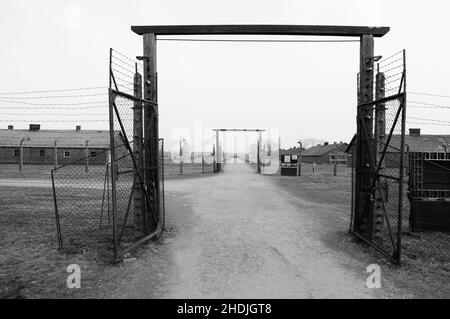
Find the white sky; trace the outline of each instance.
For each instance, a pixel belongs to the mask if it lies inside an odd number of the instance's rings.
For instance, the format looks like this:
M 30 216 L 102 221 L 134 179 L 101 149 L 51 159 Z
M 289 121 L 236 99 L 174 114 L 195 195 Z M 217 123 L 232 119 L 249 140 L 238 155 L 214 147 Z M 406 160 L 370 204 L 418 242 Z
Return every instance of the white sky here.
M 108 50 L 111 46 L 131 57 L 142 54 L 142 39 L 130 31 L 130 25 L 185 24 L 309 24 L 391 26 L 391 32 L 383 38 L 376 38 L 376 54 L 388 56 L 402 49 L 407 48 L 408 90 L 413 91 L 450 95 L 449 81 L 450 61 L 448 57 L 448 38 L 450 5 L 448 1 L 344 1 L 291 1 L 285 0 L 225 1 L 199 0 L 121 1 L 46 1 L 0 0 L 0 92 L 61 89 L 108 85 Z M 244 127 L 279 128 L 283 146 L 294 146 L 298 139 L 315 138 L 333 141 L 350 141 L 356 126 L 356 74 L 358 70 L 359 43 L 282 43 L 272 44 L 250 43 L 202 43 L 158 42 L 159 101 L 160 107 L 161 136 L 169 138 L 174 130 L 181 128 L 194 129 L 194 121 L 201 120 L 204 128 L 219 127 Z M 450 121 L 450 109 L 411 109 L 407 113 L 411 116 Z M 28 123 L 13 121 L 19 119 L 40 122 L 35 117 L 25 115 L 33 111 L 16 109 L 18 116 L 0 115 L 11 123 L 1 122 L 1 129 L 12 123 L 17 127 L 27 127 Z M 450 105 L 450 99 L 410 95 L 410 99 L 431 103 Z M 420 126 L 424 133 L 450 133 L 450 126 L 438 125 Z M 79 25 L 73 22 L 73 12 L 80 9 Z M 61 127 L 61 123 L 44 123 L 43 128 Z M 80 123 L 85 127 L 106 128 L 100 125 Z

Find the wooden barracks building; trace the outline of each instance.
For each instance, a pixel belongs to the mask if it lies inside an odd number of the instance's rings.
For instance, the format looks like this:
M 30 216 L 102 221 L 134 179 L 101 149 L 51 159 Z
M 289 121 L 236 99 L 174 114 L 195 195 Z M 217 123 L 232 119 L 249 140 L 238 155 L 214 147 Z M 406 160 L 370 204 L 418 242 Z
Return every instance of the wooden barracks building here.
M 18 164 L 20 161 L 21 150 L 23 153 L 23 165 L 63 165 L 71 163 L 89 156 L 89 165 L 105 165 L 108 161 L 109 137 L 110 139 L 109 131 L 105 130 L 82 130 L 81 126 L 77 126 L 72 130 L 41 130 L 39 124 L 30 124 L 29 130 L 16 129 L 11 125 L 6 129 L 0 129 L 0 164 Z

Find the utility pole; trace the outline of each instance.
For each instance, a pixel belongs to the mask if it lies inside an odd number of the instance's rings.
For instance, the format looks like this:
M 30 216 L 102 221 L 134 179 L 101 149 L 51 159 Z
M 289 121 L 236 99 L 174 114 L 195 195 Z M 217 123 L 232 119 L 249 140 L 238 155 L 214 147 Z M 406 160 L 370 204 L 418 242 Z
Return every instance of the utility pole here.
M 301 176 L 302 175 L 301 168 L 302 170 L 302 165 L 301 160 L 302 162 L 302 143 L 300 140 L 297 142 L 299 145 L 299 152 L 298 156 L 297 171 L 297 176 Z

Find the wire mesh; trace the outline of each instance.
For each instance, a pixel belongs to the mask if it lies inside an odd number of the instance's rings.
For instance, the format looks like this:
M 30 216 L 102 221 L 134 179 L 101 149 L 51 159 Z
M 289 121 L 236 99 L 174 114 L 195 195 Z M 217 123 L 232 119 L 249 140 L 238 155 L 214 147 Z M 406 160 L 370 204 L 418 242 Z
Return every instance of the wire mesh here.
M 148 220 L 153 219 L 156 225 L 164 214 L 164 149 L 163 140 L 159 141 L 159 156 L 156 168 L 148 168 L 158 170 L 160 185 L 146 185 L 144 180 L 143 115 L 144 111 L 155 107 L 153 103 L 141 99 L 143 87 L 135 80 L 140 78 L 143 70 L 143 64 L 111 49 L 110 64 L 111 88 L 109 92 L 110 134 L 110 144 L 103 152 L 93 152 L 89 156 L 53 170 L 52 177 L 59 248 L 69 252 L 95 247 L 115 259 L 126 250 L 130 249 L 144 237 L 148 235 Z M 98 158 L 106 159 L 101 166 L 98 162 Z M 98 164 L 89 166 L 89 161 Z M 154 206 L 157 201 L 160 206 Z
M 90 156 L 78 160 L 70 164 L 52 170 L 52 177 L 55 205 L 56 218 L 58 234 L 59 248 L 69 252 L 78 252 L 89 247 L 98 247 L 98 244 L 103 245 L 107 245 L 111 244 L 112 237 L 111 229 L 112 225 L 111 204 L 111 181 L 109 172 L 110 168 L 110 164 L 85 166 Z M 105 158 L 109 158 L 109 150 L 104 150 L 103 154 Z

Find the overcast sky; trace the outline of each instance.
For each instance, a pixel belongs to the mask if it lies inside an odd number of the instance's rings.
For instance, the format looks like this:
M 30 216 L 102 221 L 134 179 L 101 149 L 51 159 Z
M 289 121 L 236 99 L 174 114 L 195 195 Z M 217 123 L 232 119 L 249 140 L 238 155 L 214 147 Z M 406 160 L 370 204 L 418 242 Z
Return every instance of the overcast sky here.
M 450 5 L 448 1 L 356 1 L 327 1 L 323 0 L 305 1 L 284 0 L 268 1 L 161 0 L 157 1 L 48 1 L 0 0 L 0 92 L 8 92 L 62 89 L 108 85 L 108 50 L 111 46 L 131 57 L 142 54 L 142 39 L 130 31 L 130 25 L 187 24 L 309 24 L 391 26 L 391 32 L 375 41 L 376 54 L 388 56 L 402 49 L 407 49 L 408 91 L 450 95 L 449 81 L 450 61 L 448 57 L 449 42 L 448 38 Z M 175 129 L 184 128 L 193 130 L 195 121 L 201 121 L 204 128 L 225 127 L 279 128 L 283 146 L 294 146 L 298 139 L 317 138 L 329 141 L 349 141 L 356 130 L 356 75 L 358 71 L 359 43 L 204 43 L 162 42 L 158 43 L 159 102 L 160 106 L 161 136 L 168 138 Z M 3 120 L 1 129 L 12 123 L 18 128 L 27 126 L 26 120 L 38 122 L 41 117 L 24 115 L 36 113 L 31 110 L 2 110 L 4 104 L 0 103 Z M 450 109 L 439 108 L 425 109 L 410 108 L 407 115 L 450 122 Z M 433 104 L 450 105 L 450 99 L 410 95 L 409 99 Z M 419 125 L 424 133 L 449 133 L 450 126 L 440 125 Z M 43 128 L 55 128 L 75 124 L 43 123 Z M 106 128 L 105 124 L 83 123 L 84 128 Z M 79 20 L 73 20 L 79 11 Z M 73 118 L 77 118 L 77 112 L 73 111 Z M 17 115 L 4 115 L 9 112 Z

